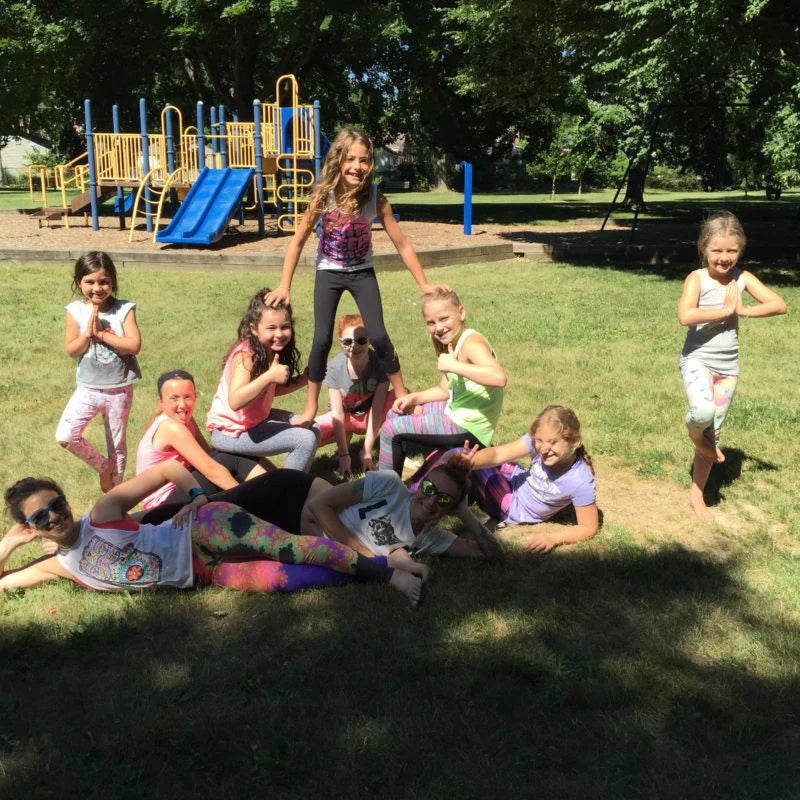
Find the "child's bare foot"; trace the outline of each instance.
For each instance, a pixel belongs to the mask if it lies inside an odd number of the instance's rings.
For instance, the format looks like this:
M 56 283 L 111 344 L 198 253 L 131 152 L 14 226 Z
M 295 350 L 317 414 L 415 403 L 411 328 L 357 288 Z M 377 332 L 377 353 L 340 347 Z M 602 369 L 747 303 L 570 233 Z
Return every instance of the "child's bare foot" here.
M 723 463 L 725 460 L 725 456 L 721 449 L 718 447 L 715 448 L 716 453 L 716 457 L 715 459 L 716 463 Z
M 115 466 L 115 462 L 111 459 L 109 459 L 99 474 L 100 489 L 105 494 L 113 488 L 113 474 Z
M 388 583 L 402 593 L 410 600 L 412 607 L 416 608 L 419 604 L 422 592 L 422 579 L 405 570 L 395 568 Z
M 432 570 L 429 566 L 409 559 L 410 560 L 405 560 L 399 564 L 395 565 L 396 568 L 406 571 L 421 578 L 423 583 L 427 583 L 432 578 Z
M 701 521 L 708 522 L 713 521 L 715 515 L 714 511 L 707 506 L 704 499 L 702 491 L 696 486 L 692 486 L 690 493 L 689 503 L 695 514 Z

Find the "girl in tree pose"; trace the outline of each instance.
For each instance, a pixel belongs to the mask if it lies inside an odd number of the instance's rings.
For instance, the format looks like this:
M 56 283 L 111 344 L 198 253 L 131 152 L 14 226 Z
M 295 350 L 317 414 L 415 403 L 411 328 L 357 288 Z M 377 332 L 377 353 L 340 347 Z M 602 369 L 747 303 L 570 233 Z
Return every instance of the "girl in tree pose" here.
M 387 374 L 397 397 L 406 393 L 397 354 L 385 328 L 381 299 L 373 266 L 371 232 L 373 219 L 376 215 L 423 293 L 437 288 L 428 284 L 419 259 L 394 218 L 390 204 L 372 183 L 374 164 L 373 144 L 365 133 L 347 126 L 335 138 L 326 157 L 320 178 L 313 190 L 309 206 L 286 251 L 280 285 L 265 297 L 267 305 L 289 304 L 292 278 L 305 243 L 319 221 L 319 239 L 314 297 L 315 330 L 308 368 L 308 392 L 304 412 L 293 424 L 309 425 L 317 414 L 319 397 L 327 359 L 332 343 L 335 315 L 342 293 L 347 290 L 354 298 L 381 366 Z
M 265 469 L 258 461 L 241 456 L 210 449 L 193 417 L 196 401 L 194 377 L 184 370 L 172 370 L 162 374 L 157 380 L 158 398 L 158 410 L 144 432 L 137 448 L 136 473 L 140 474 L 155 465 L 168 460 L 176 460 L 186 467 L 208 495 L 233 486 L 264 473 Z M 146 510 L 167 502 L 187 502 L 189 498 L 172 483 L 166 483 L 141 501 L 142 508 Z
M 697 245 L 702 265 L 686 277 L 678 307 L 678 319 L 688 330 L 680 361 L 680 369 L 689 404 L 686 422 L 689 436 L 695 447 L 690 494 L 690 505 L 699 518 L 706 521 L 713 518 L 713 513 L 706 505 L 703 494 L 712 465 L 724 461 L 724 455 L 719 446 L 719 431 L 727 414 L 737 385 L 739 373 L 738 353 L 739 349 L 738 330 L 740 318 L 765 317 L 784 314 L 788 308 L 781 297 L 749 272 L 738 269 L 737 264 L 747 242 L 740 221 L 731 212 L 719 212 L 710 216 L 702 226 Z M 753 305 L 744 305 L 743 292 L 749 293 L 757 302 Z
M 228 502 L 209 502 L 198 484 L 181 464 L 174 460 L 161 463 L 112 489 L 100 499 L 77 521 L 60 487 L 50 479 L 24 478 L 5 491 L 6 506 L 16 522 L 0 542 L 0 589 L 24 588 L 57 578 L 68 578 L 85 587 L 101 591 L 119 591 L 166 587 L 189 589 L 196 582 L 267 591 L 315 585 L 311 564 L 350 577 L 386 582 L 406 595 L 415 606 L 420 596 L 422 566 L 409 561 L 400 570 L 388 566 L 386 559 L 370 559 L 331 539 L 290 534 Z M 127 516 L 127 511 L 166 482 L 171 482 L 193 499 L 172 520 L 157 524 L 142 523 Z M 37 560 L 19 569 L 5 572 L 5 563 L 16 548 L 40 537 L 56 546 L 56 555 Z M 266 572 L 258 567 L 269 561 L 286 562 L 278 568 Z
M 305 376 L 299 373 L 300 355 L 295 344 L 291 306 L 281 303 L 265 306 L 264 297 L 271 291 L 265 287 L 252 297 L 238 327 L 238 340 L 229 351 L 223 362 L 223 371 L 207 417 L 207 427 L 211 432 L 211 444 L 220 451 L 257 458 L 287 452 L 285 467 L 308 471 L 317 447 L 318 430 L 294 426 L 292 413 L 272 408 L 273 398 L 296 390 L 305 385 Z
M 490 345 L 481 334 L 465 326 L 465 309 L 454 291 L 438 289 L 424 294 L 422 300 L 422 313 L 437 356 L 437 368 L 443 374 L 440 383 L 424 391 L 410 393 L 397 399 L 381 429 L 379 461 L 381 469 L 392 469 L 401 476 L 407 448 L 411 444 L 429 448 L 451 447 L 467 440 L 472 445 L 489 446 L 501 412 L 506 376 Z
M 591 459 L 581 439 L 580 423 L 572 410 L 559 405 L 549 405 L 535 418 L 528 433 L 510 443 L 478 450 L 472 455 L 473 469 L 471 476 L 470 497 L 494 520 L 511 524 L 535 524 L 551 519 L 570 504 L 574 506 L 577 524 L 563 532 L 535 534 L 525 546 L 533 552 L 547 553 L 556 547 L 588 539 L 597 532 L 599 523 L 594 472 Z M 410 481 L 412 489 L 431 468 L 431 463 L 445 463 L 452 453 L 461 452 L 454 449 L 436 462 L 427 461 Z M 525 470 L 514 461 L 530 456 L 530 466 Z
M 141 339 L 135 316 L 135 303 L 115 297 L 118 287 L 115 265 L 107 254 L 92 250 L 76 260 L 73 276 L 73 291 L 82 293 L 83 298 L 66 305 L 66 330 L 64 347 L 68 355 L 77 360 L 76 389 L 63 412 L 56 431 L 56 439 L 59 444 L 83 460 L 99 473 L 101 490 L 106 491 L 123 480 L 127 457 L 126 430 L 132 402 L 132 384 L 142 377 L 135 357 L 141 347 Z M 97 414 L 103 415 L 106 437 L 107 457 L 103 457 L 83 436 L 86 427 Z
M 388 390 L 388 378 L 379 363 L 377 355 L 371 347 L 362 317 L 356 314 L 340 316 L 337 325 L 342 351 L 329 362 L 325 382 L 328 388 L 330 411 L 316 418 L 315 423 L 320 430 L 320 447 L 335 441 L 338 448 L 339 472 L 347 477 L 351 472 L 351 462 L 348 445 L 352 433 L 365 434 L 361 453 L 361 469 L 365 472 L 376 469 L 372 459 L 372 451 L 382 423 L 394 400 L 394 393 Z

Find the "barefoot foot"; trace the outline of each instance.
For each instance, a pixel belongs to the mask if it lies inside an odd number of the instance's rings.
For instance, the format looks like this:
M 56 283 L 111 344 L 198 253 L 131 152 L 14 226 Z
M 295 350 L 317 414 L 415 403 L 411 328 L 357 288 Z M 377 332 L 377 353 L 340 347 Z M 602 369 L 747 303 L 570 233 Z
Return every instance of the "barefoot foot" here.
M 100 489 L 105 494 L 113 488 L 113 474 L 115 466 L 115 462 L 113 460 L 109 459 L 99 474 Z
M 690 494 L 689 503 L 695 514 L 701 521 L 708 522 L 713 521 L 715 515 L 714 511 L 707 506 L 704 499 L 703 494 L 697 487 L 692 487 Z
M 419 577 L 401 569 L 395 569 L 389 581 L 389 584 L 406 596 L 410 600 L 412 607 L 416 608 L 419 604 L 422 592 L 422 579 Z
M 432 569 L 427 565 L 411 560 L 405 560 L 399 564 L 395 565 L 395 568 L 403 570 L 419 577 L 423 583 L 427 583 L 432 578 Z

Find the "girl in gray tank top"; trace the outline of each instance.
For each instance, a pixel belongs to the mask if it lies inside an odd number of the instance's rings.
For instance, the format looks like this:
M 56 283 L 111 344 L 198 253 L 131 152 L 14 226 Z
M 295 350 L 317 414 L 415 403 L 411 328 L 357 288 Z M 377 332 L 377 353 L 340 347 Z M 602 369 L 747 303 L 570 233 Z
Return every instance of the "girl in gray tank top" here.
M 739 374 L 738 349 L 739 317 L 765 317 L 786 313 L 786 303 L 751 273 L 738 269 L 737 264 L 746 244 L 746 238 L 739 220 L 729 212 L 719 212 L 708 218 L 702 227 L 697 244 L 702 266 L 686 277 L 678 309 L 679 323 L 689 327 L 680 362 L 680 369 L 689 405 L 686 421 L 689 436 L 695 447 L 689 503 L 699 518 L 706 521 L 713 519 L 713 513 L 706 505 L 703 494 L 712 465 L 724 461 L 725 457 L 719 446 L 719 432 L 735 392 Z M 751 295 L 756 304 L 744 304 L 744 293 Z

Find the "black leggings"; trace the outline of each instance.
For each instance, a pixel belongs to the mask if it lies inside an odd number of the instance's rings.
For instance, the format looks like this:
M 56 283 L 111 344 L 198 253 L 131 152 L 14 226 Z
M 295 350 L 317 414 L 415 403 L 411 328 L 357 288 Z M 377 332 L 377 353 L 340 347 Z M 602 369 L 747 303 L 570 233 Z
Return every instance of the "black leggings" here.
M 208 497 L 209 502 L 227 502 L 239 506 L 251 514 L 275 525 L 288 533 L 300 534 L 300 520 L 303 507 L 315 477 L 299 470 L 287 469 L 276 469 L 225 491 L 220 491 Z M 185 502 L 169 502 L 150 510 L 138 519 L 141 523 L 157 524 L 171 518 L 184 506 Z
M 380 365 L 388 375 L 400 371 L 400 364 L 394 347 L 385 328 L 381 299 L 374 268 L 349 272 L 334 270 L 317 270 L 314 291 L 314 335 L 308 362 L 308 379 L 315 382 L 321 382 L 325 376 L 327 359 L 331 350 L 336 312 L 342 293 L 349 291 L 356 303 L 364 322 L 371 344 L 377 354 Z
M 402 477 L 404 463 L 409 451 L 421 451 L 425 453 L 438 449 L 449 449 L 463 446 L 465 441 L 469 441 L 469 446 L 483 448 L 482 444 L 470 433 L 465 432 L 456 434 L 428 434 L 406 433 L 397 434 L 391 439 L 392 453 L 392 464 L 394 472 Z

